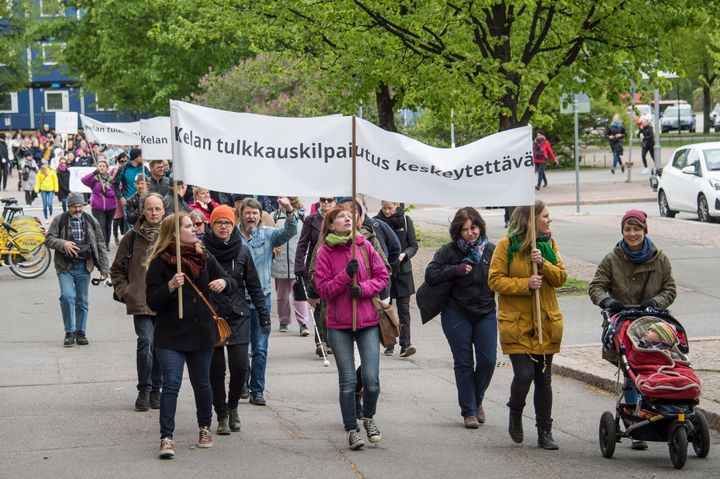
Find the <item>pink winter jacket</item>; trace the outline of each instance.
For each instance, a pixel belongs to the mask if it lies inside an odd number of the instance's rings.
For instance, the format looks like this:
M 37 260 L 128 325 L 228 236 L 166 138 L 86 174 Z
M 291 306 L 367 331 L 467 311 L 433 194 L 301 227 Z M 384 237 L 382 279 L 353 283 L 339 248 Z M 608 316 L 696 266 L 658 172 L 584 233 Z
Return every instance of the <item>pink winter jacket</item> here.
M 352 257 L 350 243 L 333 247 L 324 244 L 317 253 L 315 273 L 315 282 L 319 296 L 327 301 L 327 327 L 333 329 L 352 329 L 352 301 L 350 297 L 349 290 L 352 280 L 345 270 L 346 266 Z M 389 279 L 389 275 L 382 259 L 372 246 L 362 235 L 357 234 L 356 257 L 359 263 L 359 270 L 357 274 L 358 284 L 362 290 L 361 297 L 357 302 L 357 329 L 378 325 L 378 315 L 375 310 L 371 297 L 386 289 Z M 364 245 L 367 251 L 372 275 L 371 279 L 366 270 L 360 245 Z

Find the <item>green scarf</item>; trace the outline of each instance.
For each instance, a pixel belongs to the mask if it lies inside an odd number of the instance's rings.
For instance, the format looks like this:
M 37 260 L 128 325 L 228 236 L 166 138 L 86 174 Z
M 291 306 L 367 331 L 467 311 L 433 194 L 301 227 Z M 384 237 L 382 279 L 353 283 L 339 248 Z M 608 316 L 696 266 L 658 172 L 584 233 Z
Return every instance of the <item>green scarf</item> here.
M 329 246 L 334 247 L 341 244 L 346 244 L 350 241 L 351 237 L 349 235 L 343 236 L 339 236 L 333 233 L 328 233 L 325 239 L 326 242 Z
M 542 257 L 554 265 L 557 265 L 557 257 L 552 247 L 550 240 L 550 236 L 541 236 L 536 239 L 536 247 L 540 250 Z M 524 240 L 524 236 L 519 235 L 509 237 L 508 258 L 508 268 L 510 266 L 513 256 L 520 251 L 520 246 Z

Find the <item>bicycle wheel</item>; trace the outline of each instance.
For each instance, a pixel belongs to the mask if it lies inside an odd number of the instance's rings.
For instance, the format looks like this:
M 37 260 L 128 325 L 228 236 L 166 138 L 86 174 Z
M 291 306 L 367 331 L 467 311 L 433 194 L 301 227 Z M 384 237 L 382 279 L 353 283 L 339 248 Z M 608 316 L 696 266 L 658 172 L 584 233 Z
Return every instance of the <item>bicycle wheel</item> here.
M 38 248 L 28 255 L 10 254 L 6 256 L 8 265 L 14 274 L 24 279 L 31 279 L 41 276 L 49 267 L 52 261 L 52 256 L 50 248 L 45 243 L 38 247 Z M 17 249 L 13 247 L 11 251 Z

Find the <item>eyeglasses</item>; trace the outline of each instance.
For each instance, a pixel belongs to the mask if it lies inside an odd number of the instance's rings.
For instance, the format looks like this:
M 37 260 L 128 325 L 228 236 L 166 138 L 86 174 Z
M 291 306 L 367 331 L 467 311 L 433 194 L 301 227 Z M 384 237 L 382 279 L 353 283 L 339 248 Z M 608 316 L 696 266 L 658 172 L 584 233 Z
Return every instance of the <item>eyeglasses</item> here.
M 224 227 L 231 227 L 232 225 L 232 223 L 228 221 L 221 221 L 219 220 L 212 224 L 217 226 Z
M 203 222 L 194 222 L 193 225 L 197 228 L 198 228 L 205 225 L 205 223 Z
M 330 203 L 335 202 L 335 198 L 332 197 L 328 198 L 321 198 L 323 197 L 319 198 L 319 202 L 322 203 Z

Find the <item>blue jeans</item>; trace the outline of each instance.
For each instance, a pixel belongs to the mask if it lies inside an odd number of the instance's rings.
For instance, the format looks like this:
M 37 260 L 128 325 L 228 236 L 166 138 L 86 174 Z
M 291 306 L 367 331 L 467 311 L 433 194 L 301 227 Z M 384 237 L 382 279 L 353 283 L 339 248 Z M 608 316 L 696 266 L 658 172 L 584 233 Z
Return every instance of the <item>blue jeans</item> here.
M 495 311 L 479 318 L 476 322 L 472 322 L 446 306 L 441 315 L 441 322 L 443 331 L 448 341 L 454 360 L 454 369 L 459 405 L 463 417 L 475 416 L 478 407 L 482 404 L 485 392 L 491 381 L 496 365 L 497 343 L 497 324 Z
M 64 197 L 60 199 L 60 200 L 62 208 L 62 211 L 65 212 L 67 211 L 67 196 Z
M 155 325 L 155 317 L 146 315 L 134 315 L 133 318 L 135 331 L 137 336 L 137 342 L 136 359 L 138 380 L 137 391 L 144 391 L 159 390 L 162 386 L 162 375 L 159 363 L 153 345 L 153 341 Z
M 86 334 L 86 326 L 89 308 L 88 293 L 90 281 L 90 273 L 86 270 L 86 261 L 79 261 L 73 263 L 68 271 L 64 272 L 59 271 L 57 272 L 60 288 L 60 302 L 64 325 L 66 333 L 77 333 Z
M 622 166 L 622 161 L 621 159 L 619 150 L 613 150 L 613 164 L 612 168 L 614 169 L 618 164 Z
M 374 326 L 354 331 L 347 329 L 328 329 L 328 340 L 333 352 L 339 376 L 339 401 L 345 430 L 349 431 L 357 428 L 355 395 L 357 378 L 354 357 L 353 342 L 357 343 L 362 365 L 361 371 L 363 386 L 363 417 L 371 418 L 375 415 L 377 402 L 380 393 L 379 372 L 379 357 L 380 353 L 379 334 L 379 326 Z
M 173 437 L 178 394 L 182 383 L 184 365 L 187 364 L 190 381 L 194 391 L 198 427 L 210 427 L 212 419 L 212 391 L 209 377 L 210 365 L 213 354 L 214 348 L 204 350 L 188 352 L 159 348 L 155 349 L 162 371 L 163 385 L 160 401 L 160 408 L 159 417 L 161 438 Z
M 265 389 L 265 376 L 267 361 L 267 357 L 269 338 L 269 327 L 261 327 L 259 321 L 259 316 L 257 311 L 252 303 L 248 302 L 251 316 L 251 331 L 250 346 L 252 357 L 249 370 L 250 374 L 249 390 L 251 394 L 258 393 L 263 393 Z M 265 307 L 270 315 L 271 307 L 271 295 L 267 294 L 264 299 Z
M 44 219 L 47 220 L 52 214 L 52 206 L 54 195 L 54 191 L 40 191 L 41 199 L 43 207 L 43 211 Z

